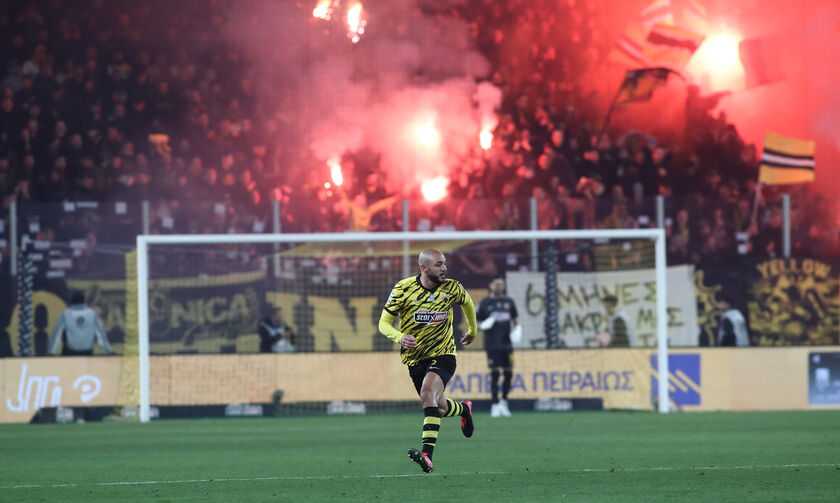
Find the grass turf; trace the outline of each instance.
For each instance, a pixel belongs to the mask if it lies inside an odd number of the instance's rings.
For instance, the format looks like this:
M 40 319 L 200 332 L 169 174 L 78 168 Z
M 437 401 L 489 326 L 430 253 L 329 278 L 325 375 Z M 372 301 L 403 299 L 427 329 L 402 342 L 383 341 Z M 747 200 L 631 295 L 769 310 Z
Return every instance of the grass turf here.
M 490 419 L 487 413 L 477 413 L 476 435 L 471 439 L 462 438 L 456 418 L 444 418 L 433 473 L 425 474 L 405 455 L 408 447 L 418 447 L 423 414 L 252 419 L 175 420 L 138 424 L 98 423 L 59 425 L 0 425 L 0 501 L 436 501 L 754 501 L 838 501 L 840 493 L 840 410 L 791 412 L 739 412 L 658 414 L 645 412 L 521 413 L 509 418 Z

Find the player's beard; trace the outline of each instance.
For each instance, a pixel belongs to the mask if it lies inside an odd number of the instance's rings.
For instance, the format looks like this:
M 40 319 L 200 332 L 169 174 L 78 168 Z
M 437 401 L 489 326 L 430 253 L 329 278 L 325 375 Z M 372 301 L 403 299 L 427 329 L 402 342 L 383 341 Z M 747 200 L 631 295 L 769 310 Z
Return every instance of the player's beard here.
M 445 280 L 445 276 L 442 273 L 437 275 L 434 275 L 427 272 L 426 274 L 426 278 L 432 283 L 436 286 L 438 286 L 442 284 Z M 440 276 L 444 276 L 442 279 Z

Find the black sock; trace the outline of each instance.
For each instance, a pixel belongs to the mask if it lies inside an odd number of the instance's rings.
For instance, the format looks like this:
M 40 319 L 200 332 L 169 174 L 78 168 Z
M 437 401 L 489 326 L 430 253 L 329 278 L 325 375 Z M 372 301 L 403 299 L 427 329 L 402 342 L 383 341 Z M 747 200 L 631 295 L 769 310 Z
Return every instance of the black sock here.
M 491 370 L 491 376 L 490 389 L 491 393 L 492 403 L 497 404 L 498 400 L 499 380 L 500 374 L 499 370 L 495 368 Z
M 507 400 L 508 395 L 511 388 L 512 376 L 512 369 L 505 369 L 503 375 L 504 376 L 502 384 L 502 395 L 503 399 Z

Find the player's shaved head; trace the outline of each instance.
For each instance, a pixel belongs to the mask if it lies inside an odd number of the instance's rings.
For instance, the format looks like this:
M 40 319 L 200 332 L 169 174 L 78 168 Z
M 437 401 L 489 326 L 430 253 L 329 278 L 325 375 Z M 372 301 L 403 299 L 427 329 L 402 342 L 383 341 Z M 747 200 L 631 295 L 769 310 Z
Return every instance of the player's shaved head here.
M 442 284 L 446 278 L 447 268 L 446 259 L 443 253 L 436 249 L 426 249 L 421 252 L 418 258 L 418 262 L 420 270 L 420 279 L 423 286 L 430 289 Z
M 439 250 L 430 248 L 424 250 L 419 254 L 418 261 L 419 266 L 427 265 L 427 266 L 435 262 L 443 257 L 443 253 Z

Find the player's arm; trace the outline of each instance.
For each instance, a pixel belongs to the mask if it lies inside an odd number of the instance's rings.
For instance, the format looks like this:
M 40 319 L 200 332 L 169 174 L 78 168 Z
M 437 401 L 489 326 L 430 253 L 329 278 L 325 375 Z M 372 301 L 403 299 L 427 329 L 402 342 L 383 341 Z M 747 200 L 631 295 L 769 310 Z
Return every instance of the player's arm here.
M 464 301 L 461 305 L 463 311 L 468 325 L 468 331 L 461 339 L 461 343 L 468 346 L 473 340 L 477 331 L 477 323 L 475 306 L 468 292 L 465 289 L 464 294 Z
M 380 332 L 387 337 L 395 342 L 399 343 L 403 348 L 410 349 L 416 347 L 416 339 L 410 334 L 404 334 L 392 326 L 396 315 L 394 315 L 383 309 L 378 326 Z
M 62 312 L 56 324 L 49 340 L 48 347 L 48 354 L 53 355 L 57 354 L 58 350 L 59 344 L 62 338 L 62 334 L 65 328 L 64 313 Z
M 404 300 L 404 293 L 399 284 L 394 287 L 385 303 L 378 326 L 380 333 L 381 333 L 395 342 L 399 343 L 404 349 L 413 349 L 416 345 L 416 338 L 410 334 L 404 334 L 393 326 L 393 322 L 397 314 L 401 312 L 402 304 Z

